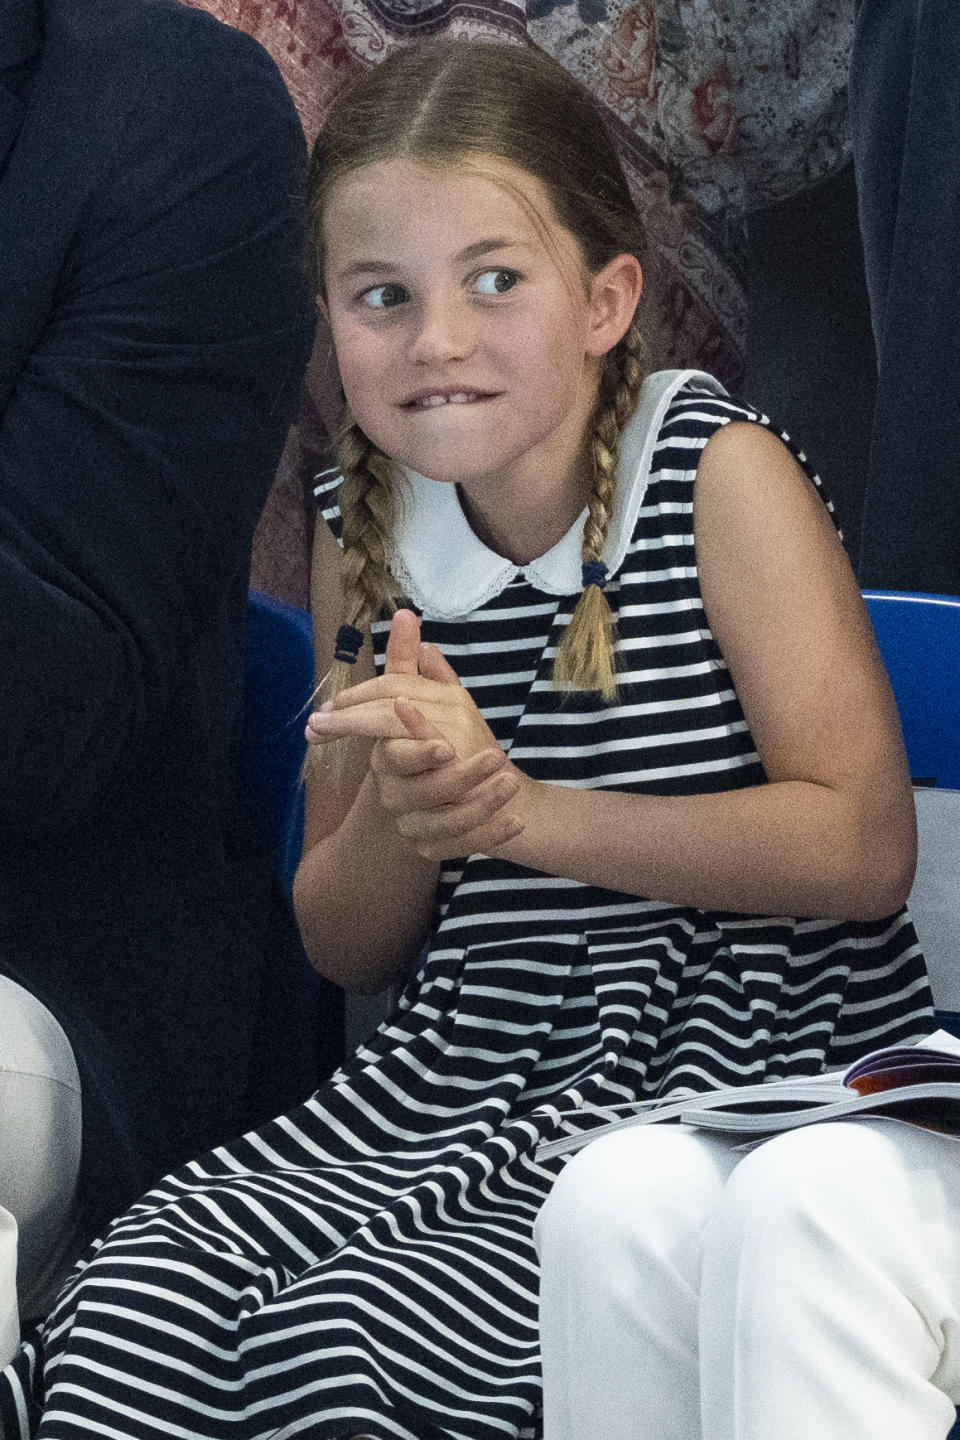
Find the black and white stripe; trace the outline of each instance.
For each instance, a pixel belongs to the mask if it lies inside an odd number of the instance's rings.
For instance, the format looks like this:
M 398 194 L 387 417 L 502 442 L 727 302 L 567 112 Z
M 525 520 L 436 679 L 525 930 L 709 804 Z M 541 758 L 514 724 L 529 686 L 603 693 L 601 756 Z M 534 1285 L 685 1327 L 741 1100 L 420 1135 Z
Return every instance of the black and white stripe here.
M 539 1396 L 534 1219 L 562 1159 L 537 1163 L 538 1142 L 597 1122 L 580 1105 L 599 1106 L 665 1090 L 789 1076 L 843 1064 L 880 1041 L 917 1039 L 930 1013 L 928 988 L 911 926 L 903 914 L 873 925 L 709 913 L 611 893 L 478 856 L 444 867 L 432 948 L 392 1017 L 319 1093 L 294 1112 L 172 1174 L 116 1224 L 87 1257 L 44 1328 L 6 1372 L 2 1387 L 7 1436 L 31 1434 L 44 1398 L 43 1440 L 101 1436 L 117 1440 L 263 1440 L 298 1435 L 334 1440 L 360 1433 L 403 1440 L 509 1440 L 536 1430 Z M 689 384 L 672 402 L 658 437 L 651 476 L 626 558 L 607 591 L 617 617 L 620 697 L 611 707 L 553 689 L 550 664 L 577 597 L 545 597 L 520 576 L 465 621 L 424 620 L 424 636 L 440 645 L 478 701 L 499 740 L 528 774 L 563 784 L 677 796 L 762 783 L 763 770 L 701 603 L 692 538 L 692 495 L 697 458 L 710 434 L 731 419 L 767 420 Z M 339 531 L 335 480 L 317 491 L 324 517 Z M 374 627 L 382 665 L 387 624 Z

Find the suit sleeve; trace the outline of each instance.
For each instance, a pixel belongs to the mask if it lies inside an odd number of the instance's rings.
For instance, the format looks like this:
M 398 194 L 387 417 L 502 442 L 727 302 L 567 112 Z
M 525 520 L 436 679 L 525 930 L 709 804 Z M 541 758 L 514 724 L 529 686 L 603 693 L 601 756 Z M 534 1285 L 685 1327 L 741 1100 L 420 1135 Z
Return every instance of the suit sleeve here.
M 252 533 L 283 445 L 310 349 L 314 319 L 303 227 L 304 142 L 295 111 L 272 61 L 248 38 L 186 8 L 158 34 L 140 38 L 140 51 L 124 115 L 110 118 L 117 135 L 58 278 L 55 301 L 0 420 L 0 812 L 6 824 L 65 831 L 107 809 L 135 771 L 141 780 L 170 741 L 183 696 L 206 670 L 229 706 L 237 661 L 219 654 L 225 632 L 221 612 L 245 592 Z M 216 726 L 215 693 L 207 723 Z

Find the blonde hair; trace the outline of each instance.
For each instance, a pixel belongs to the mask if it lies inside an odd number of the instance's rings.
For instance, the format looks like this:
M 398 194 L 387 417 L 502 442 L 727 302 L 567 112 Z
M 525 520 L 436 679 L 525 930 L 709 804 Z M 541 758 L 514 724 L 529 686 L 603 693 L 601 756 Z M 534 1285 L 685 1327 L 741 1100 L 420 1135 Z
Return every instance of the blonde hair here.
M 594 275 L 618 254 L 631 253 L 641 260 L 646 240 L 612 142 L 591 99 L 555 60 L 535 48 L 504 43 L 444 39 L 402 47 L 340 94 L 334 102 L 315 145 L 310 165 L 310 190 L 319 289 L 323 289 L 323 224 L 327 197 L 337 181 L 371 163 L 400 158 L 425 165 L 482 167 L 492 159 L 508 162 L 541 182 L 560 224 L 577 239 L 585 271 Z M 338 459 L 344 477 L 338 494 L 343 525 L 345 623 L 360 629 L 396 605 L 397 587 L 389 568 L 389 550 L 396 505 L 391 463 L 347 414 L 338 439 Z M 645 373 L 645 346 L 636 320 L 605 358 L 591 428 L 589 451 L 594 471 L 581 550 L 586 573 L 598 577 L 612 509 L 621 432 L 636 405 Z M 612 614 L 599 583 L 586 583 L 554 659 L 554 680 L 561 687 L 600 692 L 608 701 L 616 697 Z M 336 659 L 323 685 L 331 695 L 349 683 L 351 666 Z

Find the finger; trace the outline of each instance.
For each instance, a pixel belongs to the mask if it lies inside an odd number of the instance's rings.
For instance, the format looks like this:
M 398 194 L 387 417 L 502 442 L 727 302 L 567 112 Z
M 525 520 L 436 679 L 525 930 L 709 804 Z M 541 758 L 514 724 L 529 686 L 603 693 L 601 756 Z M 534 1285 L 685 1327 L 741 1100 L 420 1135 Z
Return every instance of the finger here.
M 459 676 L 436 645 L 424 643 L 419 646 L 419 665 L 420 673 L 423 677 L 440 683 L 459 686 L 461 682 Z
M 411 739 L 381 740 L 371 763 L 382 773 L 388 773 L 402 778 L 416 776 L 428 773 L 448 764 L 455 756 L 455 751 L 448 741 L 423 741 Z
M 316 744 L 323 744 L 348 735 L 366 736 L 375 739 L 409 739 L 409 733 L 395 710 L 393 697 L 385 697 L 345 709 L 320 710 L 309 717 L 307 731 L 308 737 Z
M 417 740 L 445 739 L 442 732 L 427 720 L 420 710 L 405 697 L 397 697 L 394 701 L 394 709 L 409 735 Z
M 319 717 L 321 713 L 325 713 L 332 709 L 332 703 L 327 701 L 320 711 L 311 714 L 308 718 L 304 734 L 308 744 L 320 743 L 323 738 L 319 724 Z
M 464 855 L 481 854 L 495 857 L 503 846 L 523 833 L 524 827 L 520 819 L 511 813 L 497 816 L 486 825 L 466 834 L 447 841 L 439 840 L 416 842 L 414 847 L 422 858 L 433 861 L 442 861 Z
M 463 835 L 484 825 L 506 804 L 514 798 L 517 788 L 517 779 L 512 771 L 504 771 L 490 777 L 472 788 L 466 797 L 458 802 L 401 815 L 396 822 L 400 833 L 417 842 L 430 841 L 436 838 L 448 839 Z
M 408 609 L 399 609 L 393 617 L 386 646 L 385 671 L 389 674 L 417 675 L 418 671 L 420 644 L 420 624 L 416 615 Z
M 423 788 L 425 794 L 435 794 L 437 806 L 450 814 L 459 807 L 470 805 L 475 807 L 472 815 L 465 811 L 461 811 L 459 823 L 471 820 L 478 825 L 485 812 L 488 819 L 505 803 L 513 800 L 520 788 L 520 777 L 516 770 L 506 764 L 500 765 L 495 755 L 487 752 L 480 757 L 464 764 L 451 764 L 435 772 Z M 415 808 L 427 809 L 430 805 L 425 801 Z
M 382 777 L 381 800 L 387 810 L 400 814 L 423 811 L 439 807 L 450 807 L 466 800 L 481 783 L 504 767 L 493 752 L 488 751 L 465 762 L 458 761 L 437 766 L 427 766 L 417 772 L 409 771 L 404 773 L 386 763 L 376 765 L 378 774 Z M 514 780 L 513 793 L 519 788 L 519 778 L 514 771 L 509 771 Z M 394 747 L 405 742 L 381 742 L 384 746 Z
M 399 696 L 413 700 L 450 701 L 450 687 L 418 675 L 384 674 L 378 677 L 352 686 L 340 692 L 330 701 L 325 702 L 318 713 L 322 713 L 328 706 L 332 709 L 341 710 L 382 698 Z

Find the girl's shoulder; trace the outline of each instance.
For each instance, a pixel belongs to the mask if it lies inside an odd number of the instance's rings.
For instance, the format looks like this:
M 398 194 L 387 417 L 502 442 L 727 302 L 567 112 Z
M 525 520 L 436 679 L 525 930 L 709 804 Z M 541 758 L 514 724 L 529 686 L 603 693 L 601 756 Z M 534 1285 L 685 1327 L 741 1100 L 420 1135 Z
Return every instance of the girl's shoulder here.
M 703 371 L 689 369 L 657 371 L 651 374 L 644 383 L 640 401 L 624 435 L 636 430 L 640 442 L 653 440 L 654 449 L 665 440 L 685 435 L 693 442 L 708 438 L 718 429 L 736 421 L 754 423 L 771 430 L 781 438 L 785 438 L 767 415 L 746 400 L 733 398 L 717 378 Z
M 783 445 L 812 484 L 831 515 L 834 508 L 814 467 L 799 444 L 762 410 L 741 399 L 734 399 L 715 378 L 701 371 L 658 372 L 650 378 L 651 389 L 661 388 L 666 394 L 656 418 L 655 435 L 647 437 L 652 453 L 643 471 L 646 481 L 655 477 L 663 481 L 693 482 L 703 449 L 712 437 L 736 422 L 747 423 L 772 436 Z M 741 443 L 751 444 L 749 435 L 739 442 L 731 432 L 725 442 L 728 447 Z
M 665 446 L 680 447 L 689 452 L 687 465 L 684 455 L 672 456 L 670 468 L 677 475 L 696 466 L 697 452 L 716 429 L 735 420 L 769 423 L 758 411 L 733 399 L 719 381 L 705 371 L 676 369 L 652 372 L 644 381 L 637 406 L 621 436 L 618 486 L 625 499 L 639 487 L 645 486 L 653 471 L 664 468 L 662 454 Z
M 610 573 L 617 573 L 640 530 L 646 534 L 652 527 L 673 525 L 677 514 L 692 511 L 694 487 L 703 450 L 714 435 L 736 422 L 745 422 L 768 432 L 783 444 L 815 487 L 831 513 L 833 508 L 804 452 L 760 410 L 741 400 L 732 398 L 723 385 L 707 372 L 691 369 L 656 371 L 645 380 L 636 410 L 623 431 L 617 481 L 603 559 Z
M 609 572 L 616 574 L 632 541 L 640 514 L 659 504 L 670 508 L 690 501 L 678 492 L 692 484 L 703 445 L 719 427 L 735 419 L 753 419 L 757 413 L 734 402 L 720 382 L 703 370 L 679 369 L 652 372 L 644 381 L 636 407 L 621 435 L 617 477 L 603 558 Z

